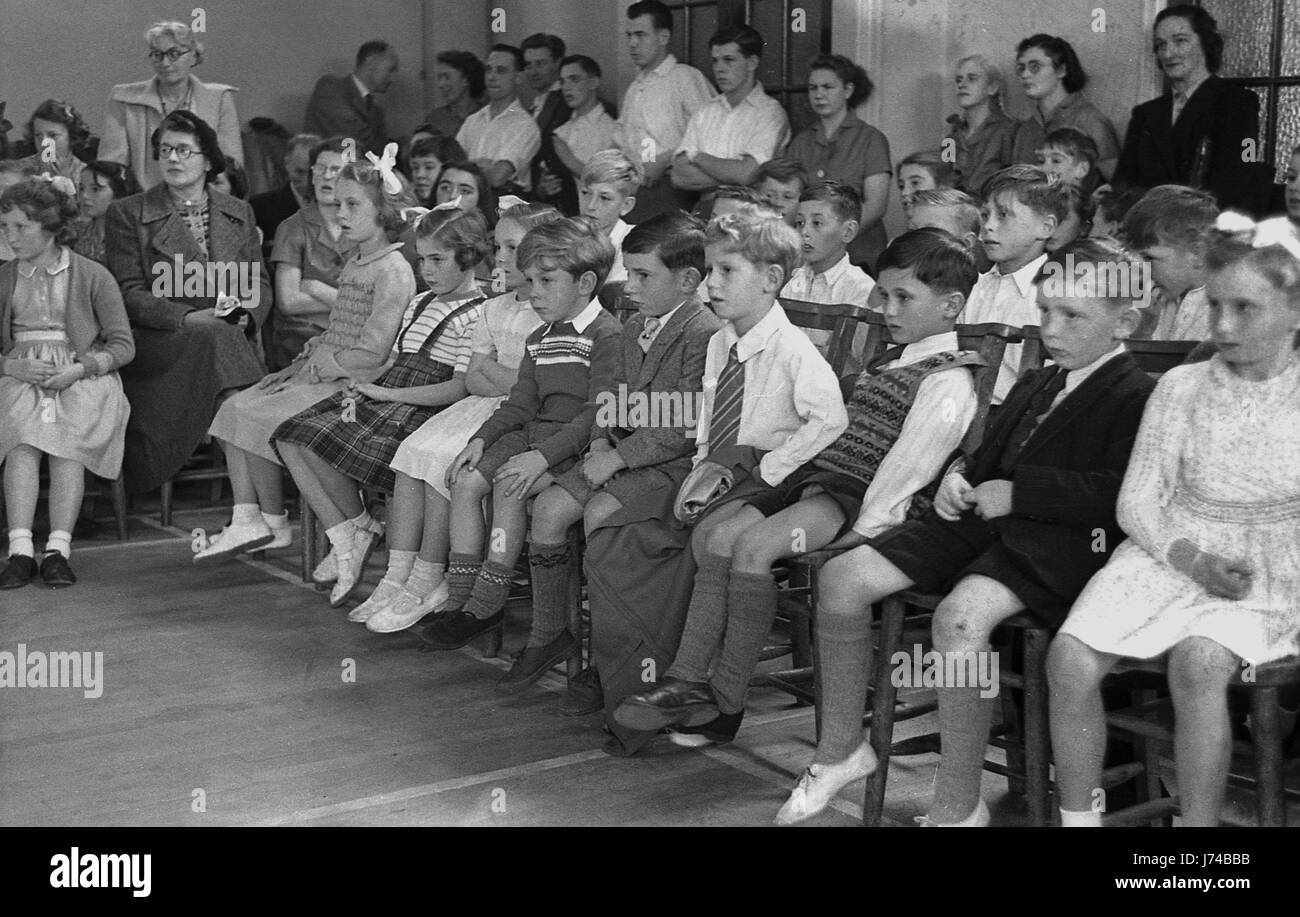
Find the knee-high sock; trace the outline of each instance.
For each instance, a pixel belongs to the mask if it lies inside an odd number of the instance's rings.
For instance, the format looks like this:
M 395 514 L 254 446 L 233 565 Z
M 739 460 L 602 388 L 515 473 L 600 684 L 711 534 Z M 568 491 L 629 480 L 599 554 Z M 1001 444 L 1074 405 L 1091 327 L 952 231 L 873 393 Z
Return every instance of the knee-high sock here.
M 814 756 L 814 764 L 832 764 L 842 761 L 858 748 L 863 739 L 862 723 L 869 680 L 872 648 L 870 610 L 865 608 L 856 613 L 828 613 L 820 604 L 817 611 L 815 636 L 818 668 L 822 684 L 821 713 L 821 737 Z
M 769 573 L 752 573 L 732 571 L 727 592 L 726 624 L 721 652 L 710 681 L 717 697 L 720 713 L 733 714 L 743 711 L 748 684 L 771 630 L 777 611 L 777 592 L 774 580 Z
M 482 569 L 474 583 L 471 595 L 463 610 L 472 614 L 480 620 L 491 618 L 503 609 L 508 597 L 513 573 L 513 569 L 489 560 L 483 564 Z
M 555 544 L 531 543 L 529 550 L 533 610 L 532 627 L 528 646 L 542 646 L 554 640 L 567 626 L 568 610 L 566 606 L 569 595 L 570 549 L 568 540 Z
M 459 610 L 468 602 L 479 573 L 483 565 L 482 555 L 454 553 L 449 554 L 446 575 L 449 591 L 448 601 L 445 610 Z
M 930 812 L 942 821 L 956 821 L 968 817 L 978 805 L 983 764 L 996 699 L 981 697 L 981 689 L 977 686 L 967 687 L 938 687 L 940 733 L 943 750 L 935 786 L 935 797 Z
M 685 624 L 678 651 L 665 676 L 700 683 L 707 680 L 709 665 L 722 641 L 726 626 L 727 588 L 731 573 L 731 558 L 706 553 L 699 561 Z

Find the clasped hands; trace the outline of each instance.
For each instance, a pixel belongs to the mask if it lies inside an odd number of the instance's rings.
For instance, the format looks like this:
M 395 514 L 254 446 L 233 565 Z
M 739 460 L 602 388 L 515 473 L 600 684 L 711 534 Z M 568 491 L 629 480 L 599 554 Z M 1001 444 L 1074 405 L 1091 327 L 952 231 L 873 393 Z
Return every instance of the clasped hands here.
M 86 376 L 86 368 L 84 364 L 75 362 L 61 370 L 51 361 L 35 359 L 16 358 L 5 360 L 5 373 L 21 380 L 38 386 L 47 392 L 62 391 Z
M 973 487 L 960 473 L 952 472 L 945 476 L 935 497 L 934 506 L 936 513 L 944 520 L 955 523 L 966 510 L 972 510 L 982 519 L 986 521 L 1009 515 L 1012 511 L 1013 482 L 1006 480 L 992 480 Z

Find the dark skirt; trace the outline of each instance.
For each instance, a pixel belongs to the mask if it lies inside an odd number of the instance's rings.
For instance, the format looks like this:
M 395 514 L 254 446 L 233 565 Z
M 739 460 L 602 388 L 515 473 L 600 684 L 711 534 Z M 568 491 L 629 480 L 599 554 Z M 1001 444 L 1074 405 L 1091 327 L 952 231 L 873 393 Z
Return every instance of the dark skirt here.
M 278 442 L 288 442 L 307 448 L 346 475 L 366 487 L 392 492 L 395 486 L 395 473 L 389 465 L 403 440 L 441 410 L 443 406 L 421 406 L 396 402 L 380 402 L 360 397 L 345 420 L 345 393 L 336 393 L 283 422 L 272 435 L 272 446 L 279 455 Z M 374 384 L 386 388 L 404 388 L 438 384 L 449 381 L 454 373 L 453 368 L 420 353 L 403 353 Z
M 184 467 L 205 437 L 215 415 L 219 396 L 223 391 L 247 388 L 266 374 L 259 348 L 238 326 L 213 323 L 187 325 L 173 331 L 133 327 L 137 356 L 118 372 L 132 409 L 126 431 L 123 470 L 127 492 L 137 494 L 154 490 Z

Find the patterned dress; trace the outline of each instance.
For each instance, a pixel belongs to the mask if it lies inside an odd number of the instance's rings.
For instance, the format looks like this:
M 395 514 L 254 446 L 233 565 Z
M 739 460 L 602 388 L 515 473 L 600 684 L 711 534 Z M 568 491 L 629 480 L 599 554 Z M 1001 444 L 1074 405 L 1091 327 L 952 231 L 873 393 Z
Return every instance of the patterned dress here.
M 394 313 L 402 307 L 396 303 L 375 303 L 376 277 L 388 271 L 406 279 L 404 300 L 415 292 L 405 258 L 399 253 L 400 243 L 394 243 L 367 255 L 354 255 L 340 274 L 338 296 L 325 332 L 309 341 L 304 351 L 307 363 L 287 389 L 272 393 L 254 386 L 239 392 L 222 403 L 209 431 L 212 436 L 277 464 L 281 461 L 269 442 L 277 427 L 287 419 L 342 390 L 345 385 L 335 358 L 345 350 L 372 354 L 375 368 L 381 366 L 391 349 L 400 325 L 383 311 Z M 324 381 L 310 382 L 308 373 L 314 366 Z
M 395 487 L 395 476 L 390 463 L 403 440 L 442 409 L 437 406 L 414 405 L 402 402 L 381 402 L 362 397 L 349 402 L 340 391 L 283 422 L 273 433 L 273 445 L 285 441 L 305 447 L 363 486 L 389 491 Z M 484 298 L 475 284 L 471 289 L 438 300 L 426 293 L 412 300 L 404 316 L 395 362 L 374 384 L 384 388 L 407 388 L 444 383 L 469 366 L 471 333 L 480 316 Z
M 1263 382 L 1240 379 L 1217 355 L 1208 362 L 1175 368 L 1163 377 L 1148 404 L 1119 499 L 1119 522 L 1129 537 L 1087 585 L 1061 630 L 1102 652 L 1137 658 L 1155 658 L 1189 637 L 1207 637 L 1256 665 L 1298 653 L 1300 633 L 1300 359 L 1294 359 L 1287 370 Z M 1241 601 L 1216 597 L 1166 562 L 1168 549 L 1179 538 L 1230 560 L 1244 560 L 1254 571 L 1249 593 Z

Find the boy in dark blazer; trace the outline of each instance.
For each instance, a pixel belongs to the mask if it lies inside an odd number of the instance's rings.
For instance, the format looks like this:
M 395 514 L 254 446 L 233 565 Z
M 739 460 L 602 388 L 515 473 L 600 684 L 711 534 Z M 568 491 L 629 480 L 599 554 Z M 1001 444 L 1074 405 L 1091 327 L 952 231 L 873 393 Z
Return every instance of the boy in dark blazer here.
M 1079 592 L 1124 537 L 1116 519 L 1116 501 L 1146 401 L 1155 385 L 1123 347 L 1140 320 L 1137 304 L 1141 266 L 1110 241 L 1084 239 L 1053 254 L 1035 277 L 1043 343 L 1056 365 L 1027 373 L 1012 389 L 976 452 L 949 467 L 931 510 L 826 563 L 820 578 L 817 643 L 823 679 L 822 734 L 813 760 L 777 819 L 787 824 L 819 813 L 843 786 L 874 771 L 876 761 L 860 729 L 870 649 L 870 605 L 908 587 L 945 595 L 932 620 L 933 647 L 945 658 L 944 671 L 968 671 L 988 651 L 992 629 L 1026 608 L 1053 626 L 1061 624 Z M 979 779 L 996 690 L 958 678 L 938 687 L 943 755 L 926 824 L 987 825 L 989 812 L 979 794 Z
M 583 461 L 558 477 L 553 485 L 538 496 L 533 510 L 530 555 L 533 596 L 533 625 L 527 647 L 498 686 L 504 691 L 519 691 L 536 681 L 546 670 L 575 651 L 578 637 L 568 631 L 565 603 L 569 592 L 569 527 L 585 519 L 589 531 L 625 505 L 661 493 L 669 501 L 692 468 L 694 430 L 709 339 L 723 324 L 695 295 L 704 273 L 704 226 L 694 218 L 680 212 L 662 215 L 633 228 L 624 241 L 623 251 L 628 273 L 625 294 L 638 311 L 624 326 L 612 391 L 600 393 L 589 453 Z

